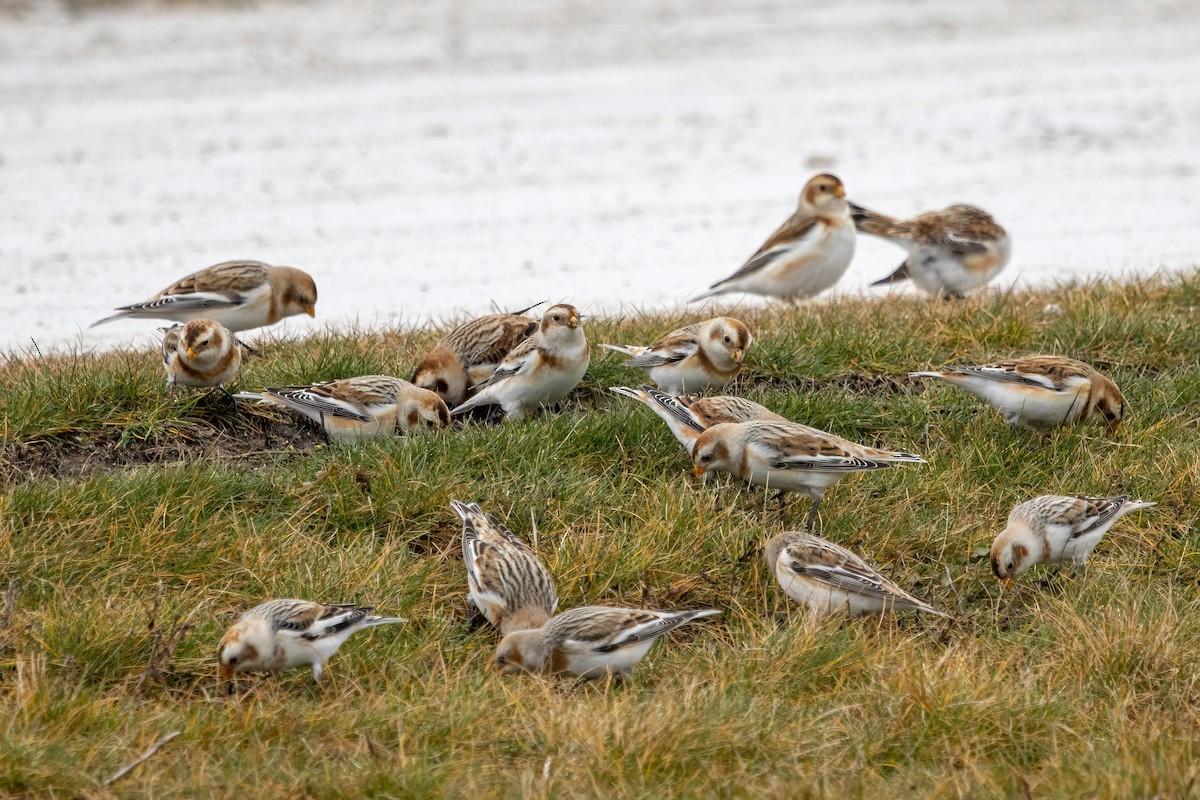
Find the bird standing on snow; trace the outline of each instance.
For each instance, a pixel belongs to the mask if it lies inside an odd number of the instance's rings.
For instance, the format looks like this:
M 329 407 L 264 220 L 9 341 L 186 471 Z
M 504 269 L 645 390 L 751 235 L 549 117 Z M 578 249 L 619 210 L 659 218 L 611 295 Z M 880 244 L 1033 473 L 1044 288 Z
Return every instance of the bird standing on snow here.
M 709 291 L 695 298 L 693 302 L 731 292 L 743 292 L 776 297 L 793 301 L 814 296 L 834 286 L 848 268 L 855 249 L 855 230 L 841 179 L 829 174 L 819 174 L 808 181 L 801 193 L 796 211 L 736 273 L 712 286 Z
M 403 619 L 368 615 L 373 607 L 367 606 L 326 604 L 296 599 L 279 599 L 266 602 L 246 612 L 224 636 L 219 644 L 218 657 L 221 680 L 226 680 L 236 673 L 245 672 L 278 671 L 310 665 L 313 681 L 319 681 L 327 662 L 350 635 L 360 630 L 380 625 L 408 621 Z
M 1083 362 L 1057 356 L 1034 355 L 982 366 L 952 366 L 939 371 L 910 372 L 911 377 L 931 377 L 944 380 L 984 399 L 1010 424 L 1043 431 L 1052 427 L 1103 418 L 1112 430 L 1118 426 L 1125 414 L 1124 398 L 1114 382 Z
M 962 204 L 953 205 L 942 211 L 928 212 L 908 220 L 897 220 L 850 203 L 850 207 L 856 227 L 861 232 L 882 238 L 908 251 L 909 255 L 891 275 L 872 284 L 876 286 L 895 283 L 908 279 L 925 292 L 936 297 L 961 297 L 971 290 L 984 286 L 1000 273 L 1009 261 L 1011 248 L 1006 231 L 986 212 L 973 206 Z
M 1154 502 L 1132 501 L 1128 494 L 1113 498 L 1045 495 L 1015 506 L 1010 513 L 1007 526 L 997 537 L 991 549 L 991 559 L 994 574 L 1002 580 L 1011 581 L 1035 564 L 1071 560 L 1075 566 L 1082 566 L 1107 532 L 1121 516 L 1134 510 L 1154 506 Z
M 451 415 L 458 415 L 478 406 L 500 404 L 509 420 L 519 420 L 531 409 L 563 399 L 576 387 L 586 372 L 590 357 L 590 348 L 583 330 L 579 313 L 573 305 L 562 304 L 551 307 L 544 315 L 538 331 L 515 348 L 505 359 L 490 378 L 475 387 L 471 398 L 451 410 Z
M 211 319 L 236 332 L 273 324 L 286 317 L 304 313 L 314 317 L 317 292 L 313 279 L 306 273 L 295 268 L 274 266 L 255 261 L 231 261 L 219 264 L 184 277 L 146 301 L 118 308 L 118 313 L 97 321 L 90 328 L 126 317 L 176 320 Z
M 627 676 L 659 637 L 692 620 L 721 613 L 716 610 L 669 612 L 591 606 L 572 609 L 554 617 L 541 628 L 510 633 L 500 642 L 495 659 L 495 664 L 505 672 L 567 673 L 583 678 L 600 678 L 610 675 Z
M 779 534 L 768 541 L 765 550 L 765 559 L 781 587 L 789 597 L 808 608 L 813 616 L 821 616 L 847 611 L 850 616 L 896 610 L 916 610 L 944 617 L 949 616 L 909 594 L 854 553 L 822 538 L 808 533 L 792 531 Z
M 746 352 L 754 340 L 745 323 L 730 317 L 718 317 L 674 330 L 650 346 L 624 346 L 601 344 L 604 348 L 632 356 L 627 365 L 645 370 L 660 390 L 673 393 L 694 392 L 722 386 L 737 375 L 742 368 Z

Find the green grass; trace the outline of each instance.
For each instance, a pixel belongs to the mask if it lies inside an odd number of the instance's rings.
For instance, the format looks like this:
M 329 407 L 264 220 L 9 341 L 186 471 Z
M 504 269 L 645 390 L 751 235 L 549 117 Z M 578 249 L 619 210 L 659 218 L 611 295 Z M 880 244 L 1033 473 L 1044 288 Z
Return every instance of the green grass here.
M 836 300 L 793 309 L 736 310 L 758 337 L 735 390 L 795 419 L 868 443 L 922 453 L 930 465 L 847 478 L 827 495 L 821 533 L 863 553 L 907 589 L 954 614 L 952 622 L 906 615 L 811 624 L 784 598 L 758 558 L 738 559 L 774 532 L 803 523 L 808 501 L 796 500 L 783 516 L 764 492 L 729 479 L 696 482 L 683 452 L 656 416 L 606 388 L 641 380 L 614 355 L 599 354 L 562 413 L 498 427 L 475 426 L 348 447 L 328 445 L 282 413 L 236 410 L 197 394 L 169 400 L 155 352 L 11 358 L 0 366 L 0 590 L 12 586 L 0 617 L 0 796 L 583 796 L 974 797 L 1185 796 L 1200 774 L 1200 545 L 1196 527 L 1200 473 L 1200 273 L 1164 281 L 1090 285 L 960 302 Z M 476 500 L 532 540 L 558 583 L 562 608 L 589 603 L 724 609 L 658 645 L 623 685 L 500 675 L 490 668 L 496 633 L 467 626 L 464 574 L 450 499 Z M 980 402 L 947 386 L 912 383 L 907 371 L 955 361 L 986 361 L 1037 351 L 1077 357 L 1103 368 L 1124 389 L 1130 414 L 1115 435 L 1086 426 L 1040 436 L 1009 428 Z M 363 601 L 413 620 L 355 636 L 332 662 L 326 682 L 313 688 L 305 671 L 241 680 L 232 697 L 216 686 L 215 643 L 240 612 L 268 597 Z M 1159 507 L 1124 518 L 1100 546 L 1084 576 L 1038 567 L 1003 594 L 977 550 L 989 544 L 1013 504 L 1041 493 L 1121 493 L 1159 501 Z M 298 341 L 270 341 L 245 367 L 237 388 L 378 372 L 407 376 L 437 332 L 338 332 Z M 684 320 L 651 315 L 586 323 L 591 341 L 644 342 Z M 172 730 L 183 734 L 109 789 L 102 782 Z

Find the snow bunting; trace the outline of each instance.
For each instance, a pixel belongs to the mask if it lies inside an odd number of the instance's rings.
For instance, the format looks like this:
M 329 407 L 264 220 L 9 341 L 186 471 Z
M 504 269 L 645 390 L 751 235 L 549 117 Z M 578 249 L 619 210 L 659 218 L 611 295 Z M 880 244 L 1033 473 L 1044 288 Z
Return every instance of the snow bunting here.
M 467 570 L 470 602 L 504 635 L 515 631 L 541 627 L 554 614 L 558 598 L 552 578 L 528 545 L 494 517 L 484 513 L 478 505 L 451 500 L 451 505 L 463 522 L 462 551 Z
M 217 387 L 235 378 L 240 368 L 242 359 L 242 343 L 227 329 L 213 320 L 202 319 L 189 321 L 185 324 L 178 323 L 167 329 L 160 329 L 165 333 L 161 348 L 164 367 L 167 374 L 167 389 L 172 392 L 179 385 L 197 388 L 208 388 Z
M 894 283 L 908 279 L 928 294 L 938 297 L 960 297 L 971 290 L 984 286 L 1003 270 L 1009 260 L 1011 249 L 1006 231 L 986 212 L 973 206 L 962 204 L 953 205 L 942 211 L 928 212 L 908 220 L 897 220 L 850 203 L 850 208 L 855 225 L 860 232 L 880 237 L 908 251 L 909 255 L 892 274 L 872 284 L 876 286 Z
M 912 372 L 909 376 L 940 378 L 984 399 L 1011 425 L 1018 424 L 1036 430 L 1103 417 L 1113 431 L 1122 420 L 1125 412 L 1124 397 L 1112 381 L 1083 362 L 1056 356 L 1035 355 L 982 366 L 953 366 L 940 371 Z
M 444 428 L 450 423 L 449 409 L 438 395 L 401 379 L 380 375 L 369 375 L 309 385 L 268 388 L 260 392 L 241 392 L 234 396 L 239 399 L 252 399 L 293 409 L 322 426 L 331 439 L 357 440 L 425 427 Z
M 219 264 L 184 277 L 146 301 L 118 308 L 118 313 L 97 321 L 90 328 L 126 317 L 163 319 L 184 321 L 202 318 L 215 320 L 234 332 L 271 325 L 286 317 L 303 313 L 314 316 L 317 293 L 314 281 L 307 273 L 293 268 L 273 266 L 258 261 L 232 261 Z
M 632 356 L 627 365 L 646 370 L 651 380 L 663 391 L 674 393 L 701 391 L 722 386 L 738 374 L 742 368 L 746 352 L 754 340 L 745 323 L 730 317 L 718 317 L 674 330 L 648 346 L 624 346 L 601 344 L 604 348 Z
M 562 400 L 580 383 L 589 363 L 590 348 L 581 325 L 579 311 L 572 305 L 562 304 L 551 307 L 543 317 L 538 331 L 515 348 L 488 379 L 473 388 L 474 396 L 450 411 L 451 415 L 457 415 L 479 406 L 500 404 L 509 420 L 521 419 L 529 409 Z
M 692 620 L 721 613 L 713 609 L 678 612 L 664 612 L 593 606 L 570 609 L 554 617 L 541 628 L 510 633 L 502 639 L 495 657 L 496 665 L 506 672 L 530 671 L 555 674 L 564 672 L 583 678 L 598 678 L 610 675 L 627 676 L 659 637 Z
M 792 531 L 779 534 L 768 541 L 765 550 L 766 563 L 787 595 L 797 602 L 807 607 L 812 615 L 819 616 L 848 611 L 849 615 L 874 614 L 895 609 L 923 611 L 944 617 L 950 616 L 907 593 L 856 554 L 825 539 L 808 533 Z
M 729 472 L 751 483 L 784 492 L 800 492 L 810 497 L 814 502 L 806 525 L 812 529 L 824 491 L 847 473 L 885 469 L 900 463 L 926 463 L 916 454 L 881 450 L 858 444 L 810 427 L 789 422 L 752 421 L 741 423 L 724 423 L 715 425 L 698 436 L 691 451 L 696 477 L 717 471 Z
M 415 385 L 435 392 L 451 407 L 462 403 L 467 397 L 468 389 L 487 380 L 510 352 L 537 331 L 539 322 L 519 314 L 493 314 L 471 320 L 447 333 L 416 368 L 412 380 Z
M 370 616 L 371 606 L 327 604 L 295 599 L 279 599 L 266 602 L 246 612 L 221 640 L 218 652 L 220 677 L 223 681 L 240 672 L 279 671 L 309 665 L 314 681 L 319 681 L 328 660 L 353 632 L 380 625 L 408 621 L 401 618 Z
M 831 174 L 819 174 L 809 180 L 801 193 L 796 211 L 737 272 L 713 285 L 708 292 L 694 298 L 693 302 L 730 292 L 743 292 L 795 300 L 814 296 L 832 287 L 844 274 L 854 254 L 856 236 L 842 181 Z
M 789 420 L 752 401 L 740 397 L 728 396 L 703 397 L 697 396 L 672 396 L 644 384 L 640 389 L 625 387 L 610 387 L 612 392 L 639 400 L 664 420 L 674 435 L 690 456 L 695 442 L 701 433 L 716 424 L 752 421 L 769 421 L 788 422 Z
M 1017 505 L 1010 511 L 1006 528 L 998 535 L 991 548 L 992 569 L 998 578 L 1007 581 L 1017 577 L 1034 564 L 1059 562 L 1069 560 L 1076 566 L 1082 566 L 1103 537 L 1121 516 L 1134 510 L 1155 506 L 1155 502 L 1131 501 L 1129 494 L 1113 497 L 1079 497 L 1047 495 Z

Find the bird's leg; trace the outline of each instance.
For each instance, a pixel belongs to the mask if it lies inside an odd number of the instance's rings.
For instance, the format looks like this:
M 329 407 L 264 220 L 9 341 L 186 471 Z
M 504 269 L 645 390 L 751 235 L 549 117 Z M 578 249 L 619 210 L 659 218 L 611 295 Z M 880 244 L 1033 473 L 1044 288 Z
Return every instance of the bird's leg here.
M 787 506 L 787 499 L 786 492 L 782 490 L 776 492 L 776 495 L 774 499 L 778 501 L 778 513 L 781 519 Z
M 813 531 L 817 518 L 819 509 L 821 502 L 821 498 L 814 498 L 813 501 L 811 510 L 806 522 L 806 530 L 810 532 Z
M 487 621 L 485 616 L 477 606 L 469 598 L 466 600 L 467 612 L 467 617 L 466 619 L 468 630 L 474 631 L 483 626 Z

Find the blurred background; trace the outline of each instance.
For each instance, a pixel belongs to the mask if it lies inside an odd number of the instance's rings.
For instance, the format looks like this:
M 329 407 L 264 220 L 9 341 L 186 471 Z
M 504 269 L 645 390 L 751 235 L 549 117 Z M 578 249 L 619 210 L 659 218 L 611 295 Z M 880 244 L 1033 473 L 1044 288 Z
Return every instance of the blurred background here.
M 409 325 L 547 301 L 573 301 L 589 314 L 674 306 L 736 269 L 791 212 L 810 174 L 831 170 L 844 180 L 851 199 L 887 214 L 908 215 L 964 201 L 984 207 L 1010 232 L 1015 254 L 997 286 L 1184 268 L 1200 260 L 1200 2 L 995 2 L 858 0 L 852 4 L 790 0 L 596 3 L 592 0 L 221 2 L 0 1 L 0 350 L 156 343 L 152 325 L 134 320 L 86 330 L 117 305 L 144 299 L 185 274 L 223 260 L 247 258 L 300 267 L 315 276 L 320 292 L 317 320 L 291 318 L 286 333 L 328 324 Z M 901 250 L 863 238 L 840 292 L 859 292 L 901 263 Z

